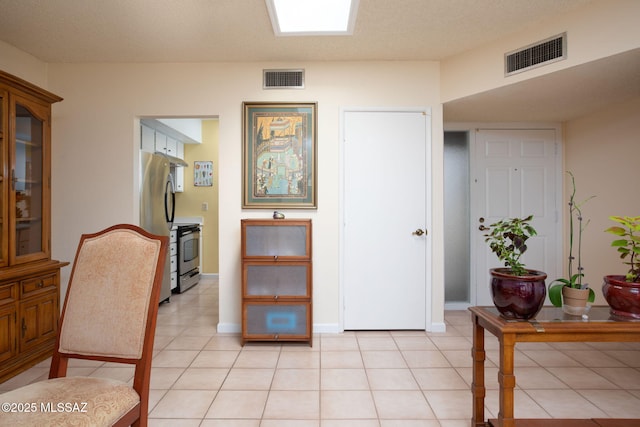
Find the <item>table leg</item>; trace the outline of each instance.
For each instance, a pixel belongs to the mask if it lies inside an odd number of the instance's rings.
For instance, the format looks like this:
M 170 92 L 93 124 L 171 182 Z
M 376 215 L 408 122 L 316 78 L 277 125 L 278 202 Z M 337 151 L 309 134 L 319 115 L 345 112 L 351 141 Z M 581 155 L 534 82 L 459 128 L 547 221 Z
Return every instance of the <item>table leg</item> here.
M 484 348 L 484 328 L 478 324 L 478 317 L 473 314 L 473 346 L 472 350 L 473 370 L 472 396 L 473 402 L 473 410 L 472 427 L 485 427 L 484 404 L 486 391 L 484 377 L 484 364 L 486 356 Z
M 500 364 L 498 378 L 500 392 L 499 393 L 499 410 L 498 419 L 502 427 L 515 427 L 514 412 L 514 390 L 515 386 L 514 363 L 515 335 L 506 334 L 500 337 Z

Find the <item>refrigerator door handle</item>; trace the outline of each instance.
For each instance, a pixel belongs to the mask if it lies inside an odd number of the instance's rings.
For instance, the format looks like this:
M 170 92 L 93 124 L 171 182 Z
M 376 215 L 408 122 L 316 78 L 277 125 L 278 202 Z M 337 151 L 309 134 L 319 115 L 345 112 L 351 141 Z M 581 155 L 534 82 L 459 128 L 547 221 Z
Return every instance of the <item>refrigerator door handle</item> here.
M 172 181 L 171 179 L 168 179 L 165 186 L 165 216 L 166 220 L 169 225 L 170 229 L 173 225 L 175 214 L 175 194 Z M 171 212 L 169 212 L 169 204 L 170 206 Z M 170 202 L 168 201 L 170 196 Z

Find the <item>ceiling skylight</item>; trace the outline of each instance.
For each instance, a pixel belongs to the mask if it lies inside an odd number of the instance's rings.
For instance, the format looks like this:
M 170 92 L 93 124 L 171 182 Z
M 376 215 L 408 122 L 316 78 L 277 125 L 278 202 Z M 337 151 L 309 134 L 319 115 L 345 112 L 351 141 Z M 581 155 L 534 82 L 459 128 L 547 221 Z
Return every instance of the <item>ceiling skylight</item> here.
M 322 35 L 351 35 L 353 32 L 359 0 L 265 0 L 276 36 L 299 36 Z

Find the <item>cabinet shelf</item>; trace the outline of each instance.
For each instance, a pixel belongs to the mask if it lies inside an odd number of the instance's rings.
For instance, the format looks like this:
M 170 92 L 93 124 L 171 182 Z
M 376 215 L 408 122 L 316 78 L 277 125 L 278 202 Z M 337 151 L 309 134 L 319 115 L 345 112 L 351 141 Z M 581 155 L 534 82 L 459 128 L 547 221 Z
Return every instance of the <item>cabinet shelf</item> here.
M 311 220 L 268 220 L 246 219 L 241 221 L 242 250 L 242 335 L 243 343 L 247 341 L 303 341 L 312 345 L 312 289 Z

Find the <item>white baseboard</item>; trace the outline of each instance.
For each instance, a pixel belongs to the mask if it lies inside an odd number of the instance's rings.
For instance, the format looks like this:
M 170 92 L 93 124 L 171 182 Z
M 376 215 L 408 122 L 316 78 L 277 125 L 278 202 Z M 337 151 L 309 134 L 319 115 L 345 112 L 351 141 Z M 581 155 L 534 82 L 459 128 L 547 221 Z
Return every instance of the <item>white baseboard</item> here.
M 237 323 L 218 323 L 217 328 L 217 332 L 220 333 L 241 333 L 241 324 Z
M 316 334 L 320 333 L 333 334 L 337 334 L 342 332 L 339 328 L 338 324 L 313 324 L 313 333 Z M 218 323 L 217 328 L 217 333 L 241 333 L 241 324 L 237 323 Z
M 432 323 L 431 326 L 430 331 L 429 329 L 427 330 L 428 332 L 437 333 L 442 333 L 446 332 L 446 324 L 442 322 L 438 322 L 436 323 Z

